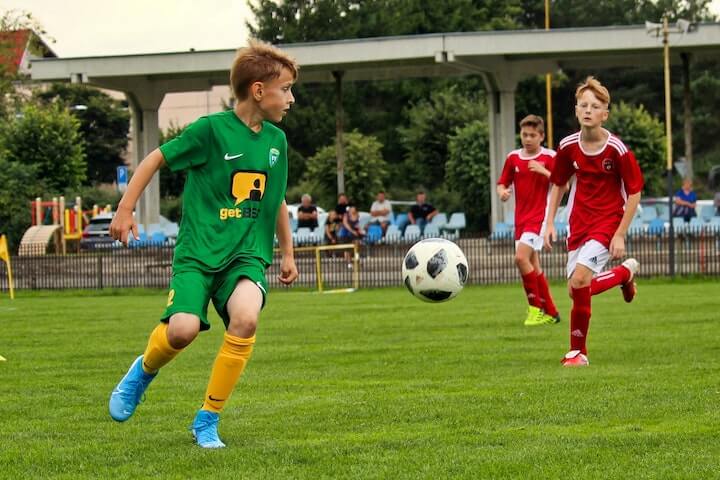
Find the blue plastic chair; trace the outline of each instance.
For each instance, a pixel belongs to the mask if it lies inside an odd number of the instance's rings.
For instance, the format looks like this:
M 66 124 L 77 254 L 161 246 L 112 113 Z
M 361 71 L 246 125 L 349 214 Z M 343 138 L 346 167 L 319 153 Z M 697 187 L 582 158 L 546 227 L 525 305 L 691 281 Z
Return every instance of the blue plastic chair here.
M 657 217 L 651 221 L 648 226 L 648 234 L 653 235 L 663 235 L 665 228 L 663 219 Z
M 440 228 L 436 225 L 432 223 L 426 225 L 424 230 L 423 235 L 426 238 L 436 238 L 441 236 L 440 233 Z
M 649 205 L 647 206 L 643 206 L 642 215 L 641 213 L 641 218 L 644 223 L 649 223 L 656 218 L 657 218 L 657 209 L 653 206 Z
M 400 213 L 402 214 L 397 214 L 394 219 L 394 225 L 396 225 L 400 231 L 403 231 L 405 227 L 409 224 L 408 214 L 406 213 Z
M 490 240 L 498 240 L 510 238 L 512 237 L 512 227 L 504 222 L 499 222 L 495 224 L 493 232 L 490 236 Z
M 430 225 L 434 225 L 435 226 L 439 229 L 441 229 L 448 223 L 448 219 L 446 214 L 441 212 L 434 216 L 431 220 Z
M 402 233 L 397 225 L 392 224 L 388 226 L 388 227 L 385 233 L 384 241 L 388 244 L 399 243 L 402 237 Z
M 374 244 L 378 242 L 382 239 L 383 235 L 383 231 L 381 226 L 377 224 L 372 224 L 368 226 L 365 238 L 365 242 L 368 244 Z
M 167 240 L 167 238 L 163 231 L 157 231 L 152 234 L 150 238 L 150 242 L 155 245 L 160 245 L 164 244 Z
M 403 237 L 404 240 L 409 241 L 418 241 L 421 237 L 421 231 L 419 225 L 411 224 L 406 227 Z

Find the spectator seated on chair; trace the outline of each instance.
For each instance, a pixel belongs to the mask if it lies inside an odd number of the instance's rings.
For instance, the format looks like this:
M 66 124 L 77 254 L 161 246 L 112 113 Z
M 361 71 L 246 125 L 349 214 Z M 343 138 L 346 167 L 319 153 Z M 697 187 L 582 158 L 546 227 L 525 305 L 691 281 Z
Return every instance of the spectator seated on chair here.
M 692 187 L 692 180 L 688 179 L 684 179 L 682 188 L 675 193 L 673 201 L 674 200 L 673 217 L 682 217 L 685 222 L 689 222 L 691 218 L 697 216 L 696 210 L 697 196 Z
M 350 206 L 342 221 L 342 225 L 338 233 L 338 240 L 343 243 L 359 243 L 366 234 L 360 226 L 359 213 L 356 207 Z
M 378 223 L 382 229 L 382 233 L 384 234 L 390 222 L 392 214 L 392 205 L 385 197 L 385 192 L 380 190 L 377 194 L 376 199 L 372 204 L 370 210 L 370 214 L 372 218 L 369 223 L 371 224 Z
M 299 228 L 308 228 L 312 230 L 318 226 L 318 211 L 316 205 L 312 204 L 312 197 L 308 194 L 303 194 L 301 200 L 301 205 L 298 207 L 297 212 L 298 219 L 297 226 Z
M 424 191 L 419 191 L 416 196 L 416 203 L 411 208 L 408 214 L 408 218 L 413 225 L 417 225 L 420 230 L 420 233 L 422 233 L 426 224 L 431 221 L 434 216 L 438 214 L 437 208 L 426 202 L 426 195 Z

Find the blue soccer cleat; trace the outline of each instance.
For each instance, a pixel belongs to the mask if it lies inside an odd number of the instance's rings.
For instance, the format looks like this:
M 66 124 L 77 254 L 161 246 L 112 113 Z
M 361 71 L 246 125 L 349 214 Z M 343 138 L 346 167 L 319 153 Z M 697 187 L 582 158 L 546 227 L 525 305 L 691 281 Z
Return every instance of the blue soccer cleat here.
M 143 356 L 141 355 L 133 362 L 125 376 L 122 378 L 111 394 L 109 404 L 109 411 L 112 418 L 119 422 L 124 422 L 132 416 L 146 389 L 157 374 L 146 374 L 142 367 L 142 362 Z
M 197 414 L 190 429 L 192 432 L 197 444 L 203 448 L 222 448 L 226 446 L 220 439 L 218 435 L 217 428 L 219 418 L 219 414 L 210 411 L 200 410 Z

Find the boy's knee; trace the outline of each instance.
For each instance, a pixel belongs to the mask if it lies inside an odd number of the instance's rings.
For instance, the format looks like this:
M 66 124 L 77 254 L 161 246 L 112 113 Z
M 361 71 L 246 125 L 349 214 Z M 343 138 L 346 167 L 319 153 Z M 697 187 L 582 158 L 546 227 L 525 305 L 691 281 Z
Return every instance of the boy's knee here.
M 256 313 L 245 311 L 235 312 L 230 316 L 228 328 L 228 333 L 234 336 L 238 336 L 244 338 L 250 337 L 255 334 L 258 321 L 258 316 Z
M 195 339 L 199 332 L 200 326 L 200 321 L 197 316 L 190 314 L 178 313 L 171 317 L 167 333 L 168 341 L 173 348 L 178 349 L 184 348 L 188 345 Z
M 571 292 L 571 299 L 572 297 L 572 289 L 577 289 L 586 287 L 590 286 L 591 282 L 591 277 L 587 278 L 581 275 L 574 275 L 570 278 L 569 285 Z
M 531 266 L 531 261 L 522 254 L 518 252 L 517 252 L 515 256 L 515 263 L 517 267 L 522 268 L 526 268 L 530 266 Z

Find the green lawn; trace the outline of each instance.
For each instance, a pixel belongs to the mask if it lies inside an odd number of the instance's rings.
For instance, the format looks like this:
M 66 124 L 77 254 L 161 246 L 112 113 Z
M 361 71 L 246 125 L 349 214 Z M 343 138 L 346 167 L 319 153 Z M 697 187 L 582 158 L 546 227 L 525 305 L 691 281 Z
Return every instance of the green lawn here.
M 563 286 L 552 286 L 564 319 L 561 325 L 531 329 L 523 328 L 524 298 L 519 286 L 470 287 L 449 304 L 425 305 L 401 289 L 369 290 L 343 295 L 284 292 L 273 293 L 262 316 L 255 353 L 219 425 L 228 449 L 206 452 L 194 446 L 187 428 L 201 403 L 209 371 L 221 339 L 222 324 L 213 312 L 213 327 L 159 374 L 133 418 L 125 424 L 114 423 L 107 414 L 108 394 L 141 350 L 165 303 L 164 293 L 94 296 L 69 293 L 23 294 L 16 301 L 0 300 L 0 354 L 8 359 L 0 364 L 0 478 L 24 478 L 364 478 L 718 478 L 720 470 L 720 282 L 640 284 L 639 296 L 631 306 L 623 303 L 619 289 L 595 298 L 589 341 L 591 367 L 584 369 L 561 369 L 559 361 L 567 349 L 569 305 Z

